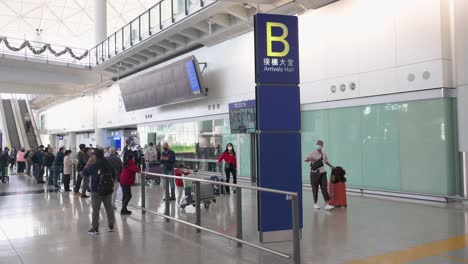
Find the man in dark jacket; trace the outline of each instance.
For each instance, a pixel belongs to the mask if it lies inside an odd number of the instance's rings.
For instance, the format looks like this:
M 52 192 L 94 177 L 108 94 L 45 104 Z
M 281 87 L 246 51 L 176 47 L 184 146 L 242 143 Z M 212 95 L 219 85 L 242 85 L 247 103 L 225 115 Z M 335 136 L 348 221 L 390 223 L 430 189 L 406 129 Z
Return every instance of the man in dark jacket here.
M 168 143 L 164 143 L 163 146 L 163 151 L 161 155 L 161 162 L 163 166 L 163 174 L 173 176 L 174 174 L 174 167 L 176 160 L 176 156 L 175 152 L 171 150 Z M 171 195 L 169 199 L 170 201 L 174 201 L 176 200 L 175 195 L 175 183 L 174 178 L 163 178 L 163 183 L 165 180 L 169 180 L 170 189 Z
M 48 185 L 53 185 L 53 174 L 52 167 L 55 159 L 55 155 L 53 153 L 53 148 L 51 147 L 46 147 L 43 153 L 43 164 L 44 166 L 47 170 L 46 175 L 48 178 Z
M 109 155 L 108 159 L 112 165 L 115 173 L 114 178 L 114 191 L 112 197 L 112 205 L 115 210 L 116 208 L 115 204 L 117 192 L 119 184 L 119 178 L 121 174 L 123 168 L 123 164 L 121 159 L 120 158 L 117 154 L 115 148 L 110 148 L 109 151 Z
M 108 221 L 108 231 L 112 232 L 116 231 L 114 226 L 115 220 L 114 211 L 112 207 L 112 193 L 102 195 L 98 192 L 98 188 L 101 180 L 99 175 L 108 174 L 112 174 L 113 177 L 115 177 L 114 172 L 112 165 L 108 160 L 104 158 L 104 154 L 103 150 L 99 149 L 95 149 L 94 154 L 90 157 L 83 170 L 83 175 L 91 178 L 91 188 L 92 216 L 92 226 L 88 233 L 95 235 L 99 234 L 99 218 L 101 203 L 103 203 L 105 208 Z
M 63 166 L 64 158 L 65 147 L 60 147 L 60 148 L 55 157 L 52 167 L 52 173 L 51 178 L 53 178 L 54 188 L 58 189 L 59 187 L 60 189 L 59 182 L 60 174 Z
M 46 182 L 43 179 L 44 168 L 43 165 L 43 153 L 44 146 L 42 145 L 41 144 L 33 155 L 31 159 L 32 163 L 33 161 L 34 170 L 33 168 L 34 174 L 34 175 L 38 184 L 42 184 Z
M 86 146 L 85 144 L 80 144 L 79 147 L 80 150 L 77 154 L 76 158 L 78 162 L 76 167 L 77 173 L 77 178 L 76 183 L 74 187 L 74 190 L 75 194 L 78 194 L 81 186 L 82 179 L 81 172 L 86 164 L 87 160 L 86 154 L 85 154 L 84 150 Z

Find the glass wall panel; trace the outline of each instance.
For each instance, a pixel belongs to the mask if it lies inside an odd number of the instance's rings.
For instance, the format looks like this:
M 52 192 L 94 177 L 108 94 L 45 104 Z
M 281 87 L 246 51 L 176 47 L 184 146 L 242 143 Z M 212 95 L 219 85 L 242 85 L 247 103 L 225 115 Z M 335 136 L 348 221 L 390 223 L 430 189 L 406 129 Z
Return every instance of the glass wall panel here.
M 395 176 L 400 174 L 400 166 L 399 162 L 400 158 L 399 139 L 400 130 L 399 125 L 399 109 L 397 105 L 387 104 L 377 105 L 366 106 L 361 108 L 362 120 L 362 168 L 362 185 L 368 188 L 383 188 L 391 190 L 400 190 L 400 178 Z M 354 175 L 350 175 L 350 178 L 354 178 Z
M 315 150 L 316 141 L 320 139 L 326 142 L 329 142 L 328 123 L 328 111 L 324 110 L 320 110 L 316 111 L 309 111 L 301 113 L 302 121 L 302 131 L 301 135 L 302 143 L 302 156 L 305 158 L 311 152 Z M 308 163 L 303 162 L 302 171 L 302 177 L 303 183 L 310 183 L 310 168 Z M 328 143 L 327 144 L 326 148 L 328 148 Z
M 457 141 L 456 112 L 455 99 L 446 98 L 398 103 L 384 104 L 302 112 L 302 154 L 304 158 L 308 153 L 314 149 L 315 141 L 322 138 L 325 142 L 325 150 L 329 155 L 330 162 L 336 166 L 343 166 L 347 172 L 348 186 L 439 195 L 451 195 L 460 194 L 460 179 Z M 303 182 L 309 183 L 309 164 L 303 163 Z
M 250 177 L 251 161 L 251 155 L 250 134 L 242 134 L 236 135 L 230 134 L 229 119 L 218 119 L 214 120 L 209 120 L 155 125 L 157 124 L 143 124 L 138 126 L 139 136 L 142 145 L 146 145 L 149 133 L 153 138 L 155 133 L 157 147 L 160 148 L 163 142 L 168 142 L 173 150 L 176 152 L 178 162 L 183 163 L 188 167 L 205 171 L 221 172 L 223 167 L 217 165 L 217 160 L 220 155 L 225 149 L 227 143 L 231 142 L 235 147 L 236 152 L 238 153 L 239 171 L 240 176 Z

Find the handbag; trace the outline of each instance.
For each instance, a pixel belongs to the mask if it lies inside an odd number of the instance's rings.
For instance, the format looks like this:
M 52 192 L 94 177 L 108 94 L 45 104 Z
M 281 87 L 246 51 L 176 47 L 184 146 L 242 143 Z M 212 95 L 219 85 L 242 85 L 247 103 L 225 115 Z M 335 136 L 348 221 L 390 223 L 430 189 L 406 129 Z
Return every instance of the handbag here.
M 225 165 L 225 169 L 231 170 L 235 168 L 234 167 L 232 163 L 226 163 Z
M 323 154 L 322 157 L 318 160 L 310 165 L 312 171 L 316 171 L 322 167 L 324 166 L 323 158 Z

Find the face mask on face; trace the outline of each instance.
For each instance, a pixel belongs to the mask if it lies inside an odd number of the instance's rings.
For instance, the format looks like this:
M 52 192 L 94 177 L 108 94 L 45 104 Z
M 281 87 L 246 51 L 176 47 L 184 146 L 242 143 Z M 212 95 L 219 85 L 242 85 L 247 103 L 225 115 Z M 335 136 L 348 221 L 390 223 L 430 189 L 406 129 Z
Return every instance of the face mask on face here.
M 322 146 L 320 145 L 316 145 L 316 149 L 319 150 L 323 149 L 322 148 Z

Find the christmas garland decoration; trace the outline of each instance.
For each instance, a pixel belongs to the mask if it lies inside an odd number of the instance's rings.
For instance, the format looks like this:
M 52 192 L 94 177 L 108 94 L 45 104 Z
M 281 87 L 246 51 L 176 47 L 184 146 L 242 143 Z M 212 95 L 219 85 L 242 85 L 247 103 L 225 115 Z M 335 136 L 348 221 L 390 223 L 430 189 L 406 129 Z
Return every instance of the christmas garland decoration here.
M 89 53 L 87 49 L 81 56 L 77 56 L 73 51 L 71 48 L 67 47 L 63 50 L 59 52 L 53 49 L 51 45 L 49 44 L 44 44 L 41 48 L 37 49 L 34 48 L 29 41 L 25 40 L 20 46 L 21 47 L 15 47 L 11 46 L 7 38 L 5 37 L 0 36 L 0 45 L 2 41 L 4 42 L 6 47 L 10 50 L 16 52 L 20 51 L 27 47 L 28 49 L 36 55 L 39 55 L 43 53 L 47 50 L 48 50 L 54 55 L 57 57 L 61 56 L 67 53 L 67 52 L 75 59 L 79 61 L 87 57 Z

